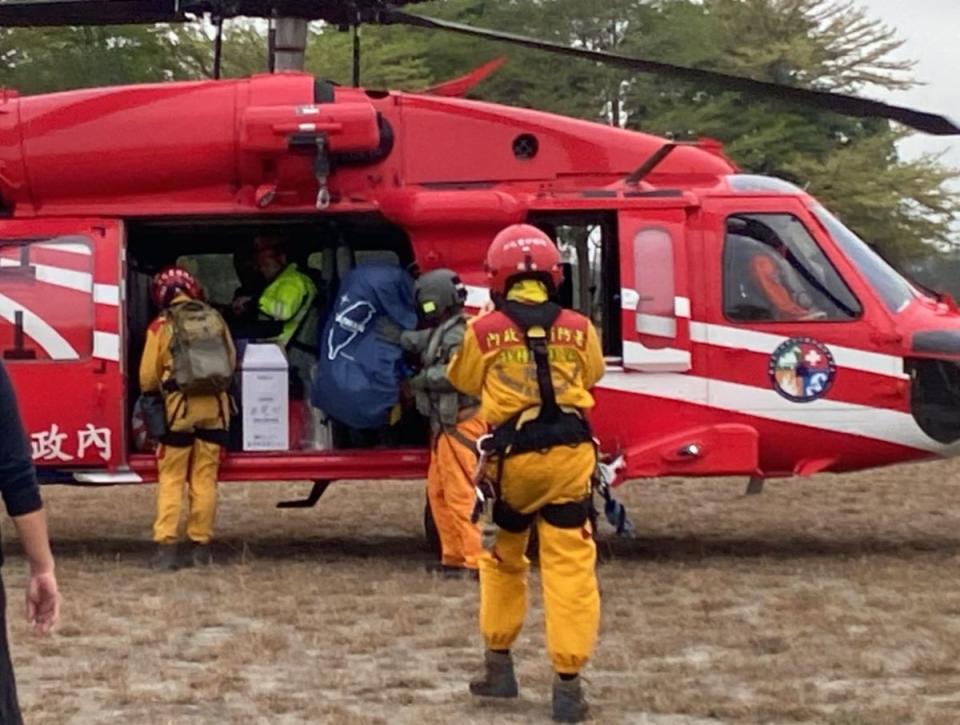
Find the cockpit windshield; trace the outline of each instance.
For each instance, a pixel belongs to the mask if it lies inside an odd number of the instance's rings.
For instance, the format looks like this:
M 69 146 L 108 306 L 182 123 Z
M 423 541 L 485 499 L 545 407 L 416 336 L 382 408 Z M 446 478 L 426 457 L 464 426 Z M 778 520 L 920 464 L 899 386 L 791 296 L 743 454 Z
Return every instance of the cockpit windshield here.
M 811 210 L 855 266 L 862 272 L 874 289 L 881 297 L 888 308 L 896 314 L 906 307 L 915 294 L 914 288 L 902 275 L 867 244 L 832 214 L 820 205 L 814 205 Z

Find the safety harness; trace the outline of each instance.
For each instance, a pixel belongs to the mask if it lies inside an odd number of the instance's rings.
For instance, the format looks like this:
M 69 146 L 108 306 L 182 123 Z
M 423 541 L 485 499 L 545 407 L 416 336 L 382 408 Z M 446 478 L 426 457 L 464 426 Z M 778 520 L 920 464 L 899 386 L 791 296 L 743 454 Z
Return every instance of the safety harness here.
M 195 439 L 197 439 L 225 447 L 229 444 L 229 431 L 225 428 L 212 429 L 195 427 L 193 431 L 172 431 L 172 423 L 179 417 L 186 418 L 189 403 L 187 395 L 181 393 L 181 398 L 168 419 L 165 408 L 164 395 L 143 396 L 143 405 L 147 421 L 148 433 L 160 443 L 172 447 L 191 447 Z M 218 394 L 217 399 L 220 419 L 226 427 L 227 420 L 222 399 Z M 174 386 L 168 385 L 169 380 L 161 386 L 165 395 L 180 391 Z M 232 396 L 227 396 L 231 409 L 235 407 Z
M 562 312 L 561 306 L 553 302 L 531 305 L 513 301 L 505 301 L 499 305 L 500 310 L 523 331 L 526 345 L 535 363 L 540 405 L 536 417 L 530 418 L 531 409 L 524 410 L 495 428 L 491 434 L 478 442 L 482 465 L 491 458 L 496 460 L 496 475 L 490 482 L 492 489 L 487 496 L 493 498 L 493 520 L 496 525 L 510 532 L 519 533 L 528 529 L 538 514 L 556 528 L 580 528 L 590 515 L 591 497 L 560 504 L 549 504 L 539 511 L 525 514 L 512 509 L 501 497 L 501 482 L 504 460 L 512 456 L 533 452 L 544 453 L 558 446 L 575 446 L 594 441 L 589 424 L 578 410 L 558 405 L 550 368 L 548 344 L 552 327 Z

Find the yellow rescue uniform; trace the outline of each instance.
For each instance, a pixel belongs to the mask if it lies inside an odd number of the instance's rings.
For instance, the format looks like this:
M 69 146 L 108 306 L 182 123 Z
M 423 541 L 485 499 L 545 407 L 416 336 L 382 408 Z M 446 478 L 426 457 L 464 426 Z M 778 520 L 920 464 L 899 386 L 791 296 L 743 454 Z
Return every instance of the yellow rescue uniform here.
M 216 510 L 216 487 L 222 446 L 196 437 L 192 444 L 185 446 L 162 444 L 157 449 L 158 480 L 156 517 L 153 529 L 154 540 L 159 543 L 176 542 L 184 485 L 189 483 L 189 511 L 187 535 L 192 542 L 207 544 L 212 537 Z M 199 431 L 221 431 L 227 428 L 229 421 L 229 400 L 227 394 L 186 397 L 178 392 L 163 393 L 169 432 L 193 434 Z M 140 368 L 140 388 L 143 393 L 158 393 L 163 391 L 163 384 L 173 375 L 173 361 L 170 346 L 173 331 L 165 316 L 161 315 L 149 326 Z M 228 334 L 227 339 L 233 365 L 237 355 Z M 172 304 L 188 300 L 185 296 L 177 296 Z
M 596 551 L 589 522 L 575 528 L 558 528 L 537 516 L 548 652 L 555 670 L 562 674 L 576 674 L 592 655 L 599 627 L 599 595 L 595 573 Z M 502 312 L 493 312 L 472 320 L 459 353 L 452 359 L 447 376 L 458 390 L 481 399 L 481 416 L 495 427 L 541 404 L 535 364 L 521 329 Z M 591 479 L 596 466 L 596 452 L 591 442 L 505 457 L 501 464 L 500 495 L 509 508 L 522 514 L 534 514 L 548 505 L 582 500 L 590 494 Z M 483 553 L 479 563 L 481 590 L 480 627 L 489 650 L 509 650 L 519 634 L 526 614 L 528 561 L 525 554 L 530 531 L 514 533 L 499 528 L 493 550 Z M 551 377 L 558 405 L 586 412 L 595 403 L 589 391 L 603 376 L 604 360 L 596 331 L 585 316 L 565 310 L 551 327 L 548 349 Z M 547 301 L 546 289 L 538 282 L 523 282 L 512 289 L 507 299 L 534 304 Z

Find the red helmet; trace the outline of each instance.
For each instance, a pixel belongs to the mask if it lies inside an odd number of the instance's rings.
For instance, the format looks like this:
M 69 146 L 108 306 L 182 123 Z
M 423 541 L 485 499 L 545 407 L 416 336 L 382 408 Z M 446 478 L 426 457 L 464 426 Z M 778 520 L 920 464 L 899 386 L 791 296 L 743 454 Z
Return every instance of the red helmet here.
M 181 292 L 192 299 L 199 300 L 203 297 L 202 289 L 194 277 L 185 269 L 175 266 L 171 266 L 164 269 L 154 277 L 152 285 L 152 295 L 155 303 L 160 307 L 166 307 L 171 303 L 177 292 Z
M 524 224 L 516 224 L 503 229 L 494 239 L 487 251 L 485 267 L 490 283 L 492 293 L 503 295 L 507 292 L 512 282 L 519 278 L 540 279 L 555 291 L 563 281 L 563 270 L 561 266 L 561 256 L 557 247 L 547 234 L 532 225 Z

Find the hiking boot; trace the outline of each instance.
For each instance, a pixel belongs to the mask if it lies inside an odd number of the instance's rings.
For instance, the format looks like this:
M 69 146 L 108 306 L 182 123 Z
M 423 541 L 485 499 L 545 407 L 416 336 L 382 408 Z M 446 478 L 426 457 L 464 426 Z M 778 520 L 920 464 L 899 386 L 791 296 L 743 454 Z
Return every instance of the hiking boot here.
M 563 680 L 557 675 L 553 685 L 552 717 L 555 722 L 578 723 L 586 719 L 589 709 L 583 692 L 581 680 L 579 676 L 569 680 Z
M 469 688 L 472 695 L 482 697 L 509 698 L 518 697 L 518 686 L 515 675 L 511 653 L 500 653 L 486 650 L 484 661 L 485 671 L 483 677 L 470 682 Z
M 191 550 L 191 557 L 192 565 L 199 567 L 212 565 L 213 561 L 211 548 L 210 544 L 193 543 Z
M 151 569 L 162 571 L 175 571 L 177 568 L 177 549 L 176 544 L 159 544 L 154 553 L 149 560 L 148 565 Z

